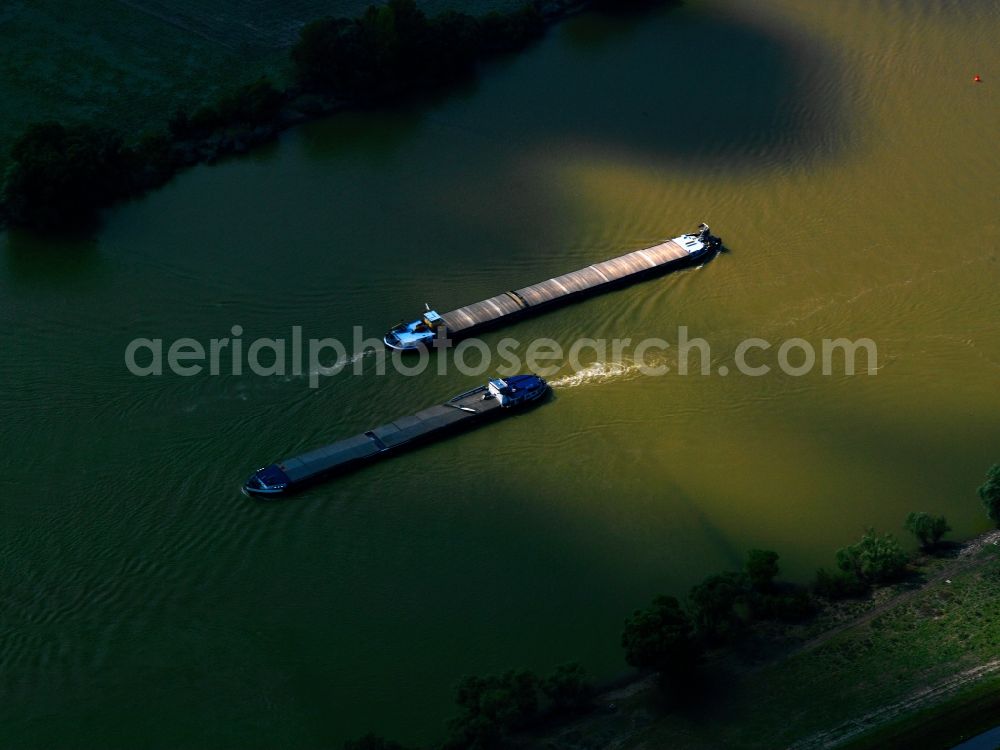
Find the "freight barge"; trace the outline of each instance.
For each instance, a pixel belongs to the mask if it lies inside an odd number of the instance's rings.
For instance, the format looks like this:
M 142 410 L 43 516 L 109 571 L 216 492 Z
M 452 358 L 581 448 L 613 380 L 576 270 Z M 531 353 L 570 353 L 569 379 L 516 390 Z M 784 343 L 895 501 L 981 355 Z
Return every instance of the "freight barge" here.
M 383 338 L 385 345 L 396 350 L 415 350 L 427 345 L 436 337 L 450 339 L 467 336 L 480 329 L 497 324 L 501 320 L 521 315 L 608 287 L 704 259 L 722 247 L 721 239 L 712 235 L 707 224 L 702 223 L 697 233 L 683 235 L 658 244 L 520 289 L 506 292 L 491 298 L 442 314 L 429 309 L 417 320 L 395 326 Z
M 441 436 L 445 432 L 471 426 L 487 419 L 511 412 L 541 399 L 549 391 L 545 379 L 530 374 L 491 380 L 486 384 L 461 394 L 443 403 L 296 457 L 289 458 L 258 470 L 244 484 L 243 491 L 249 495 L 260 497 L 275 497 L 291 493 L 305 486 L 388 455 L 394 454 L 417 443 Z

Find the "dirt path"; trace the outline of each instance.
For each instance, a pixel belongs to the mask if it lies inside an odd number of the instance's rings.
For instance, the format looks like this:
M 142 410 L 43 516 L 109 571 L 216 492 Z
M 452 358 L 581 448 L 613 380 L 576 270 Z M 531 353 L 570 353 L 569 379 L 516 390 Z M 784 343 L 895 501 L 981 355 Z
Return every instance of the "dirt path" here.
M 1000 657 L 949 677 L 936 684 L 922 688 L 899 700 L 873 710 L 866 714 L 810 736 L 791 745 L 787 750 L 821 750 L 836 747 L 869 731 L 910 713 L 939 703 L 969 685 L 990 675 L 1000 673 Z M 900 593 L 883 592 L 889 595 L 863 614 L 849 617 L 795 648 L 781 655 L 738 671 L 748 674 L 775 665 L 795 656 L 818 648 L 840 634 L 869 623 L 880 615 L 908 602 L 934 585 L 946 585 L 947 581 L 979 564 L 978 555 L 988 545 L 1000 545 L 1000 528 L 973 539 L 961 547 L 956 556 L 914 589 Z M 593 717 L 583 718 L 562 728 L 555 736 L 563 743 L 546 745 L 556 747 L 614 750 L 627 746 L 646 728 L 653 717 L 641 712 L 626 726 L 620 725 L 594 733 Z M 598 706 L 607 706 L 623 703 L 636 696 L 656 689 L 656 676 L 652 674 L 602 692 L 594 700 Z
M 887 611 L 905 603 L 927 589 L 928 586 L 949 580 L 959 572 L 975 564 L 975 556 L 988 545 L 1000 545 L 1000 530 L 995 530 L 976 538 L 965 545 L 952 562 L 919 586 L 910 591 L 890 597 L 859 617 L 848 620 L 827 630 L 804 644 L 793 652 L 789 656 L 810 651 L 824 644 L 837 635 L 847 630 L 867 623 Z
M 831 729 L 820 732 L 790 746 L 787 750 L 821 750 L 834 748 L 866 732 L 900 717 L 939 702 L 957 693 L 960 689 L 985 677 L 1000 672 L 1000 659 L 995 659 L 987 663 L 954 675 L 932 686 L 921 688 L 900 701 L 884 706 L 861 717 L 847 721 Z

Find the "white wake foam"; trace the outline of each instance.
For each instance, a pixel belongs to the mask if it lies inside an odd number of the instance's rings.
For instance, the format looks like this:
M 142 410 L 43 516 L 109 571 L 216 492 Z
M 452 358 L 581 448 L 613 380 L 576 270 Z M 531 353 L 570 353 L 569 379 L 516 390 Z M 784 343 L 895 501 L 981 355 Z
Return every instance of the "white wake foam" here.
M 597 362 L 573 373 L 549 381 L 549 385 L 553 388 L 571 388 L 630 379 L 637 377 L 641 374 L 642 366 L 634 362 Z

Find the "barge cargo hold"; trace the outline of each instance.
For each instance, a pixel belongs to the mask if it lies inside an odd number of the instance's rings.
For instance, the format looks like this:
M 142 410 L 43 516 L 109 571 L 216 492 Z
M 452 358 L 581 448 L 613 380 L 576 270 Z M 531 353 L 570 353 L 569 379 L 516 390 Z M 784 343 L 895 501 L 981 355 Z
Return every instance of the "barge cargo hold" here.
M 274 497 L 294 492 L 304 486 L 404 449 L 416 443 L 440 436 L 445 432 L 471 426 L 492 417 L 511 412 L 540 399 L 549 391 L 545 379 L 530 374 L 491 380 L 486 384 L 456 396 L 445 402 L 332 444 L 260 469 L 247 480 L 243 487 L 245 494 L 261 497 Z
M 512 291 L 442 314 L 428 308 L 424 315 L 411 322 L 398 325 L 384 335 L 383 342 L 394 350 L 414 350 L 427 345 L 436 337 L 451 339 L 469 335 L 479 329 L 496 324 L 499 320 L 524 314 L 608 287 L 703 259 L 722 247 L 721 239 L 712 235 L 709 226 L 703 223 L 696 234 L 688 234 L 536 284 Z

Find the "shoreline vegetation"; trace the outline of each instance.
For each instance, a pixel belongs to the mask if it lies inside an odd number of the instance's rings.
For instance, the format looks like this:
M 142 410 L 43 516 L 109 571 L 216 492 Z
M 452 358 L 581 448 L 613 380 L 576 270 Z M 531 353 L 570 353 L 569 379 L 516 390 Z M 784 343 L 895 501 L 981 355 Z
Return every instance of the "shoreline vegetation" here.
M 290 83 L 283 87 L 267 76 L 223 94 L 215 101 L 190 110 L 178 109 L 164 128 L 153 128 L 131 137 L 107 126 L 49 121 L 32 124 L 14 141 L 0 193 L 0 224 L 43 232 L 74 230 L 92 225 L 102 209 L 162 186 L 185 168 L 241 153 L 275 139 L 282 131 L 303 122 L 347 110 L 391 106 L 475 77 L 482 63 L 523 50 L 545 35 L 547 27 L 586 9 L 626 10 L 663 4 L 670 0 L 531 0 L 516 11 L 475 16 L 451 10 L 428 18 L 413 0 L 391 0 L 383 5 L 371 5 L 359 18 L 322 18 L 305 25 L 290 52 Z
M 741 569 L 712 575 L 693 587 L 683 601 L 663 594 L 625 619 L 621 640 L 626 662 L 634 669 L 630 676 L 598 689 L 578 663 L 564 664 L 544 678 L 525 670 L 510 670 L 500 675 L 464 677 L 456 687 L 457 715 L 447 723 L 447 738 L 433 750 L 573 750 L 734 747 L 767 749 L 781 746 L 801 750 L 842 747 L 858 750 L 905 747 L 916 750 L 952 746 L 1000 722 L 1000 465 L 993 465 L 979 491 L 987 516 L 999 527 L 960 544 L 942 539 L 949 530 L 945 517 L 912 512 L 901 526 L 915 538 L 918 550 L 908 555 L 893 535 L 868 529 L 860 541 L 836 551 L 834 569 L 821 568 L 809 587 L 780 580 L 779 554 L 770 550 L 750 550 Z M 415 750 L 374 734 L 344 744 L 344 750 Z

